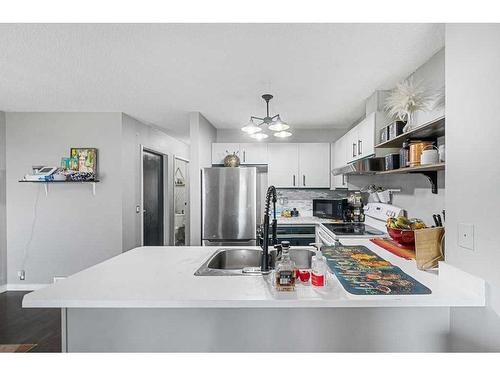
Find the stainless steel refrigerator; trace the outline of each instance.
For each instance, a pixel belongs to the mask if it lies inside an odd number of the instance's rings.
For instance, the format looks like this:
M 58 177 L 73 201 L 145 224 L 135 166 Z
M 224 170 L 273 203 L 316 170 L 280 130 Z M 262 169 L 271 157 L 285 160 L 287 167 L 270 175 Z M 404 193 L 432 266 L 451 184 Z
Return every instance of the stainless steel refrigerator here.
M 224 167 L 203 168 L 202 175 L 202 240 L 204 246 L 225 246 L 256 245 L 256 220 L 257 170 L 253 167 L 240 167 L 236 168 Z

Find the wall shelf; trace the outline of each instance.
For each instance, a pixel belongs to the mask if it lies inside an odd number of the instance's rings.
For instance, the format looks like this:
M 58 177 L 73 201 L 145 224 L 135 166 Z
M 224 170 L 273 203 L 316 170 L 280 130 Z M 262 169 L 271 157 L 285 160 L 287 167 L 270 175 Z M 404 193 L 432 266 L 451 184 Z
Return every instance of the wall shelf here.
M 416 139 L 423 140 L 434 139 L 445 135 L 445 116 L 441 116 L 420 126 L 398 136 L 388 141 L 379 144 L 374 147 L 377 148 L 400 148 L 404 142 L 408 139 Z
M 378 172 L 376 173 L 381 175 L 386 174 L 401 174 L 414 173 L 431 171 L 435 171 L 444 170 L 445 168 L 445 164 L 444 162 L 442 163 L 435 164 L 429 165 L 424 165 L 413 167 L 401 168 L 397 169 Z
M 445 169 L 445 162 L 431 165 L 424 165 L 413 167 L 402 168 L 398 169 L 379 172 L 377 172 L 377 175 L 390 175 L 405 174 L 418 173 L 422 174 L 427 177 L 431 185 L 432 191 L 433 194 L 437 194 L 438 190 L 437 185 L 437 172 Z
M 45 191 L 46 197 L 48 194 L 48 188 L 49 184 L 54 184 L 52 183 L 61 184 L 69 183 L 72 184 L 83 184 L 88 183 L 92 184 L 92 193 L 95 197 L 96 193 L 96 188 L 95 184 L 100 182 L 100 180 L 78 181 L 73 181 L 69 180 L 65 181 L 34 181 L 24 180 L 20 180 L 17 182 L 26 183 L 44 184 Z

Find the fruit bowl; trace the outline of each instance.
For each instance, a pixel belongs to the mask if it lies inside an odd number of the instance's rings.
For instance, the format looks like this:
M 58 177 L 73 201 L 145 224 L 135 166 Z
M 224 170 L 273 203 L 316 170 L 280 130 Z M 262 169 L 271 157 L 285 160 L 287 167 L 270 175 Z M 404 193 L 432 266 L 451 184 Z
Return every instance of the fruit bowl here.
M 414 245 L 415 241 L 414 230 L 408 229 L 397 229 L 387 226 L 387 229 L 388 233 L 393 240 L 402 245 Z

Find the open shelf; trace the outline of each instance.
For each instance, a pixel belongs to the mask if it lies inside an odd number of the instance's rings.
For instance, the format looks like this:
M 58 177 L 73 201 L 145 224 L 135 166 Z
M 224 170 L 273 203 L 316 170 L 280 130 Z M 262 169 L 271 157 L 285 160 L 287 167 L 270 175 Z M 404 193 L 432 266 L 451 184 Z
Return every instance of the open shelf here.
M 404 142 L 408 139 L 417 139 L 421 140 L 434 139 L 445 135 L 445 116 L 441 116 L 420 126 L 398 136 L 388 141 L 379 144 L 374 147 L 377 148 L 400 148 Z
M 445 168 L 445 162 L 431 165 L 420 165 L 422 166 L 409 167 L 397 169 L 385 171 L 377 172 L 377 174 L 400 174 L 413 173 L 422 172 L 435 171 L 444 170 Z
M 100 180 L 96 180 L 78 181 L 67 180 L 63 181 L 54 180 L 48 181 L 36 181 L 24 180 L 20 180 L 17 182 L 30 183 L 96 183 L 100 182 Z
M 24 180 L 20 180 L 17 182 L 27 183 L 31 183 L 44 184 L 45 192 L 46 196 L 48 196 L 48 185 L 56 183 L 57 184 L 81 184 L 90 183 L 92 187 L 92 195 L 96 196 L 96 183 L 100 182 L 100 180 L 96 180 L 76 181 L 68 180 L 60 181 L 56 180 L 46 181 L 36 181 Z
M 377 172 L 378 175 L 387 175 L 406 174 L 419 173 L 424 175 L 429 181 L 431 185 L 432 193 L 436 195 L 438 191 L 437 182 L 437 177 L 438 171 L 445 169 L 445 162 L 431 165 L 424 165 L 413 167 L 409 167 L 392 170 Z

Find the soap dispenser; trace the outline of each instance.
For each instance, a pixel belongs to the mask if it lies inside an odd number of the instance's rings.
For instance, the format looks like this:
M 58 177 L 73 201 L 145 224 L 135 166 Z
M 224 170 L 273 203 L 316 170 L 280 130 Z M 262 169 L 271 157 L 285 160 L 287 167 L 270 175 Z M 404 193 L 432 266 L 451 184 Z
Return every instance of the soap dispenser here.
M 328 270 L 328 266 L 326 260 L 321 251 L 321 248 L 319 244 L 312 244 L 317 246 L 316 253 L 312 258 L 311 269 L 311 285 L 316 288 L 321 288 L 326 286 L 326 279 Z

